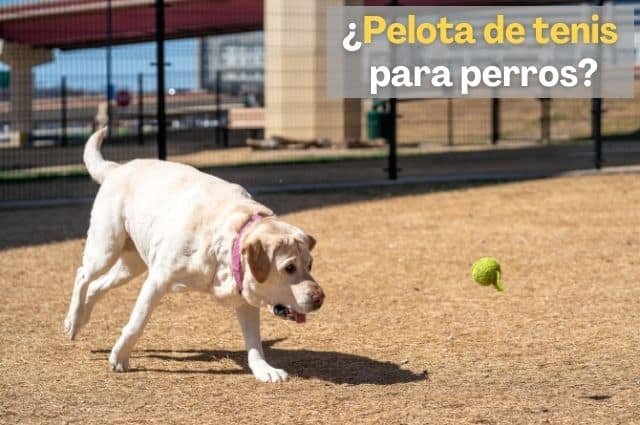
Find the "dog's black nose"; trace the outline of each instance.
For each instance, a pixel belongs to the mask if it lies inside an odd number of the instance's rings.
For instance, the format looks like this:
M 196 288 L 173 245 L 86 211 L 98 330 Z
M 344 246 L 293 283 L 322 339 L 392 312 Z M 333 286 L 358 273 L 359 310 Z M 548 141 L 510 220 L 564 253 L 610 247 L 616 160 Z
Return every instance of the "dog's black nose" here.
M 318 289 L 312 291 L 310 295 L 311 301 L 312 299 L 312 304 L 314 309 L 318 309 L 322 306 L 325 296 L 324 291 L 323 293 L 322 289 L 318 288 Z

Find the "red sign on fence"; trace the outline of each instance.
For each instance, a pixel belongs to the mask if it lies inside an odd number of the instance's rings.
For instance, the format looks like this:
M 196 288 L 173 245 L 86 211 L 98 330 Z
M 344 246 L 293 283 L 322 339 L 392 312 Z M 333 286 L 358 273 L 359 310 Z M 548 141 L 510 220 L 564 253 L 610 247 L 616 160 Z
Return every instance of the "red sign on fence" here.
M 131 94 L 126 90 L 119 90 L 116 94 L 116 101 L 118 106 L 121 107 L 126 107 L 130 104 L 131 100 Z

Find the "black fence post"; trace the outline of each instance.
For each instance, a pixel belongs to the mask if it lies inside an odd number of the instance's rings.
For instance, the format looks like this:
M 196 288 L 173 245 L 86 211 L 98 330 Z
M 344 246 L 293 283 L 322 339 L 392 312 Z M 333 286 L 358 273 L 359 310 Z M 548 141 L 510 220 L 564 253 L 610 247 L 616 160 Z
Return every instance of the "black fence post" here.
M 389 149 L 388 160 L 388 178 L 396 181 L 398 172 L 397 163 L 397 98 L 389 98 L 389 111 L 390 117 L 389 121 L 388 138 Z
M 602 156 L 602 136 L 601 131 L 602 109 L 602 98 L 592 98 L 592 136 L 594 143 L 594 166 L 596 169 L 600 169 L 603 161 Z
M 550 110 L 551 98 L 540 98 L 541 114 L 540 121 L 541 131 L 540 138 L 540 142 L 544 144 L 549 144 L 551 140 L 551 119 Z
M 139 72 L 138 77 L 138 106 L 137 113 L 138 111 L 137 124 L 137 137 L 139 146 L 144 144 L 144 85 L 143 74 Z
M 389 128 L 387 134 L 387 140 L 389 147 L 387 172 L 390 180 L 396 180 L 398 175 L 397 158 L 397 98 L 393 97 L 389 99 L 389 111 L 390 115 L 389 124 Z M 398 6 L 399 4 L 398 0 L 390 0 L 389 6 Z M 394 54 L 392 61 L 395 62 L 395 56 Z M 392 48 L 392 54 L 396 53 Z
M 107 0 L 106 33 L 107 31 L 106 61 L 107 96 L 107 142 L 112 136 L 113 128 L 113 120 L 112 93 L 113 89 L 112 64 L 112 7 L 111 0 Z
M 601 169 L 603 160 L 602 157 L 602 136 L 601 132 L 602 112 L 602 100 L 600 96 L 600 90 L 601 90 L 599 77 L 593 82 L 597 85 L 593 89 L 596 93 L 597 97 L 592 98 L 591 113 L 592 111 L 592 136 L 594 144 L 594 167 L 597 169 Z M 601 44 L 598 44 L 597 49 L 597 56 L 596 60 L 599 62 L 602 56 Z M 592 4 L 599 7 L 603 6 L 604 0 L 593 0 Z
M 447 100 L 447 142 L 450 147 L 454 145 L 453 133 L 454 127 L 453 119 L 454 121 L 453 108 L 453 100 L 450 96 Z
M 165 68 L 164 45 L 165 34 L 164 11 L 164 0 L 155 0 L 156 47 L 157 77 L 157 121 L 158 125 L 157 138 L 158 158 L 162 160 L 166 160 L 166 119 L 165 96 Z
M 491 105 L 491 144 L 496 145 L 500 137 L 500 98 L 492 98 Z
M 68 146 L 67 123 L 67 89 L 66 76 L 61 76 L 61 83 L 60 87 L 61 93 L 60 92 L 61 105 L 61 120 L 60 124 L 61 128 L 61 146 Z
M 220 146 L 221 142 L 222 121 L 221 100 L 221 70 L 216 70 L 215 93 L 215 103 L 216 109 L 215 114 L 216 118 L 215 141 L 216 145 Z

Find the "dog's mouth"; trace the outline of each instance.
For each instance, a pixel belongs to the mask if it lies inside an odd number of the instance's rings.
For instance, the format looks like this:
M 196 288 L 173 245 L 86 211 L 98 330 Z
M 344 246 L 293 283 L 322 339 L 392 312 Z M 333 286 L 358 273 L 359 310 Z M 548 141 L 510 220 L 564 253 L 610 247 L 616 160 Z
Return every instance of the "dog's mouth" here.
M 281 304 L 277 304 L 270 309 L 274 315 L 281 318 L 294 321 L 297 323 L 302 323 L 306 322 L 306 314 L 300 313 L 289 307 Z

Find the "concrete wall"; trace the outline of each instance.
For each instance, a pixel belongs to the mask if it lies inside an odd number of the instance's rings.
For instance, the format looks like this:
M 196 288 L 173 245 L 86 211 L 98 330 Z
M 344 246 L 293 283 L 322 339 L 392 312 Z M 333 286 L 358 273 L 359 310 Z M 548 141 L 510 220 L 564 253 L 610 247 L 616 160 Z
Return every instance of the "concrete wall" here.
M 360 137 L 361 129 L 361 112 L 359 100 L 327 99 L 326 94 L 326 70 L 330 63 L 325 54 L 325 11 L 328 6 L 345 4 L 343 0 L 265 0 L 265 71 L 266 137 L 277 136 L 298 139 L 328 138 L 335 143 L 340 143 L 347 139 L 356 139 Z
M 24 46 L 0 40 L 0 60 L 11 66 L 10 87 L 10 97 L 11 103 L 10 120 L 11 136 L 10 144 L 16 146 L 22 146 L 28 143 L 32 128 L 32 112 L 33 78 L 32 68 L 37 65 L 51 61 L 53 57 L 51 51 L 46 49 L 33 49 L 28 46 Z

